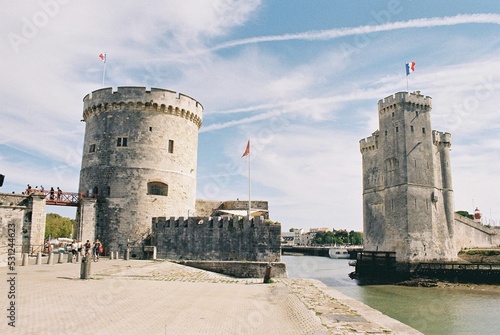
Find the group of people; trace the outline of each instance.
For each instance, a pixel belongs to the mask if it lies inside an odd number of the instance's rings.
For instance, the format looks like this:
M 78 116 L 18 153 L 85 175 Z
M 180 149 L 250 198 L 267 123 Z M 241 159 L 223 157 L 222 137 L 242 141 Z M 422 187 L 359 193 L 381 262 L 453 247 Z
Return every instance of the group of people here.
M 27 184 L 27 187 L 24 193 L 22 194 L 27 195 L 41 193 L 43 194 L 45 190 L 42 184 L 39 189 L 38 185 L 34 187 L 36 188 L 32 188 L 30 184 Z M 58 187 L 57 186 L 57 191 L 52 187 L 51 186 L 49 193 L 49 199 L 51 200 L 55 200 L 57 196 L 57 200 L 60 200 L 62 195 L 62 190 Z
M 74 260 L 79 252 L 81 256 L 89 256 L 91 255 L 94 262 L 99 262 L 99 257 L 103 252 L 103 247 L 101 242 L 97 239 L 92 243 L 88 240 L 84 243 L 73 240 L 71 246 L 71 250 Z

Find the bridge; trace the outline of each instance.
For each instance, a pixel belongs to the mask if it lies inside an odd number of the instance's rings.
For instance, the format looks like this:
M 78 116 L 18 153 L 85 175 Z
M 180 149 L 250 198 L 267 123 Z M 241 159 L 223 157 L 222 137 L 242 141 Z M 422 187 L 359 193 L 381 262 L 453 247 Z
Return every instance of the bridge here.
M 86 198 L 83 193 L 61 192 L 47 190 L 39 191 L 41 190 L 33 192 L 33 194 L 41 194 L 45 195 L 46 205 L 66 206 L 70 206 L 77 207 L 79 202 L 82 198 Z

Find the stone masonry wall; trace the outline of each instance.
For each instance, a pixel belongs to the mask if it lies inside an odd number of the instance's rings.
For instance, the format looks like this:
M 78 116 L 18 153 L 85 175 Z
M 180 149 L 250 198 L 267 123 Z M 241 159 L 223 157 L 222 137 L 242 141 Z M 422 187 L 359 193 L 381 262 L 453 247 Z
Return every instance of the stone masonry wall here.
M 16 259 L 19 261 L 22 253 L 35 253 L 43 250 L 45 227 L 45 201 L 44 196 L 38 195 L 32 195 L 28 196 L 17 194 L 8 194 L 0 193 L 0 266 L 5 266 L 6 264 L 10 234 L 14 233 Z M 15 226 L 15 232 L 8 229 Z
M 240 278 L 263 278 L 265 275 L 266 267 L 271 264 L 271 278 L 288 278 L 286 268 L 286 264 L 281 262 L 276 262 L 270 263 L 266 262 L 252 262 L 230 261 L 186 261 L 176 261 L 176 263 L 213 272 L 219 273 Z
M 255 217 L 249 221 L 246 217 L 239 220 L 235 219 L 214 217 L 210 218 L 206 217 L 174 218 L 157 217 L 153 219 L 151 244 L 157 247 L 157 254 L 159 258 L 183 260 L 209 260 L 226 261 L 281 262 L 281 225 L 265 223 L 260 217 Z

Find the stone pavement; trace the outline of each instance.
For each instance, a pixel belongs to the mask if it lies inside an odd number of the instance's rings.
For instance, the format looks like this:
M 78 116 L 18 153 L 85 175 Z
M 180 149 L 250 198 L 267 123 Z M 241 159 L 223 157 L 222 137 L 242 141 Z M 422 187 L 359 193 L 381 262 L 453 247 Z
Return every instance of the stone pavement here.
M 80 280 L 80 264 L 67 264 L 16 266 L 16 299 L 7 299 L 9 289 L 7 281 L 10 277 L 6 267 L 0 267 L 1 279 L 0 291 L 2 316 L 0 334 L 21 334 L 25 335 L 94 334 L 202 335 L 215 334 L 312 334 L 421 334 L 415 330 L 372 309 L 314 280 L 278 279 L 274 284 L 263 284 L 261 279 L 238 279 L 165 261 L 119 260 L 102 259 L 91 264 L 91 275 L 89 280 Z M 8 308 L 11 301 L 15 302 L 15 328 L 8 326 Z

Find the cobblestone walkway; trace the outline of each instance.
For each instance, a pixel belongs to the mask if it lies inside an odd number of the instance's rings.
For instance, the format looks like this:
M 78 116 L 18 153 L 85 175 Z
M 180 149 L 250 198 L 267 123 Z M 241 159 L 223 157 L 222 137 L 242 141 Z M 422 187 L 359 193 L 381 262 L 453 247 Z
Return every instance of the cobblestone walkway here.
M 19 266 L 16 281 L 16 328 L 8 327 L 5 321 L 0 324 L 0 334 L 53 335 L 78 333 L 91 334 L 205 335 L 214 334 L 242 335 L 249 334 L 298 335 L 357 334 L 392 334 L 411 335 L 420 333 L 363 305 L 314 280 L 277 279 L 274 284 L 263 284 L 261 279 L 237 279 L 223 275 L 164 261 L 110 260 L 102 259 L 92 265 L 90 280 L 80 280 L 80 264 L 64 264 Z M 0 284 L 1 291 L 7 292 L 6 281 Z

